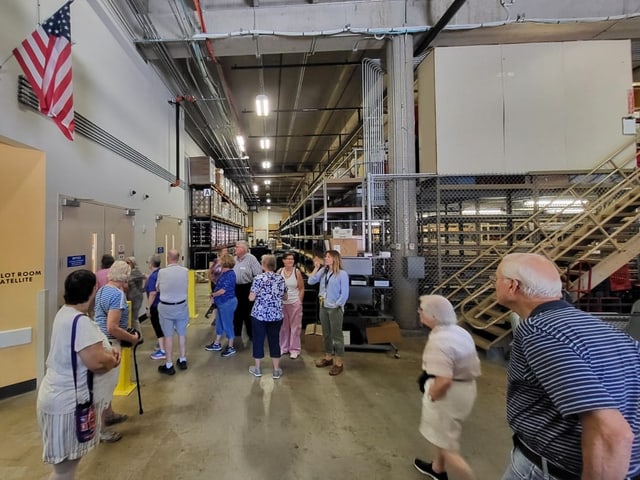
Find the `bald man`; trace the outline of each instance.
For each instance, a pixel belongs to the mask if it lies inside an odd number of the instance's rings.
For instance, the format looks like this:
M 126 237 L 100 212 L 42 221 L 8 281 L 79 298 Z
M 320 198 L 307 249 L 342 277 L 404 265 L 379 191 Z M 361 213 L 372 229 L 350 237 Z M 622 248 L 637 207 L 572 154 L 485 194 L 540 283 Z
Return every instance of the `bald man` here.
M 624 333 L 562 300 L 562 284 L 557 267 L 544 256 L 526 253 L 508 254 L 498 266 L 494 280 L 498 302 L 519 315 L 523 320 L 515 331 L 508 371 L 507 418 L 514 433 L 514 448 L 503 480 L 542 479 L 581 479 L 614 480 L 640 478 L 640 344 Z
M 177 362 L 178 368 L 182 370 L 187 370 L 186 345 L 186 331 L 189 320 L 189 315 L 187 302 L 188 280 L 188 269 L 179 265 L 180 255 L 177 250 L 173 249 L 167 252 L 167 267 L 159 270 L 157 280 L 156 287 L 159 297 L 158 312 L 161 326 L 164 336 L 164 342 L 166 357 L 166 363 L 158 367 L 159 372 L 170 376 L 176 373 L 172 360 L 172 343 L 174 331 L 179 335 L 180 356 Z

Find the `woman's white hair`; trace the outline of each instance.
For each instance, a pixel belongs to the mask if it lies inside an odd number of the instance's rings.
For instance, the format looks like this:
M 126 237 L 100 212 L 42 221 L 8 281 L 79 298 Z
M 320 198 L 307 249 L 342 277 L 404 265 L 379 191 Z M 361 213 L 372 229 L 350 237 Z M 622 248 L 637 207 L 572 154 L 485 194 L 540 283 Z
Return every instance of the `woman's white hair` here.
M 445 297 L 438 295 L 423 295 L 419 297 L 420 303 L 420 308 L 425 314 L 434 319 L 437 325 L 452 325 L 457 324 L 457 317 L 454 309 L 451 303 Z
M 126 282 L 130 276 L 131 268 L 129 264 L 122 260 L 116 260 L 110 268 L 107 275 L 109 281 L 117 281 Z

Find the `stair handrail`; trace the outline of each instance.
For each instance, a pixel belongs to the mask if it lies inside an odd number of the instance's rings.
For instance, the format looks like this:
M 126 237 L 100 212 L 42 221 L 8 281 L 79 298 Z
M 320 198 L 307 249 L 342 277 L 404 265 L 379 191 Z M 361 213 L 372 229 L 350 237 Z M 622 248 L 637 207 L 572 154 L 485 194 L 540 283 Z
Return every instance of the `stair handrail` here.
M 566 206 L 550 216 L 544 216 L 544 221 L 517 242 L 513 243 L 510 248 L 499 248 L 502 243 L 509 242 L 515 234 L 519 233 L 522 228 L 532 223 L 537 224 L 536 220 L 544 213 L 544 209 L 535 210 L 532 215 L 515 226 L 512 230 L 501 237 L 498 241 L 487 247 L 487 250 L 470 261 L 445 282 L 434 287 L 432 294 L 449 286 L 452 279 L 458 279 L 459 286 L 447 291 L 446 296 L 450 298 L 462 290 L 466 290 L 470 283 L 476 280 L 496 265 L 501 257 L 520 248 L 520 244 L 541 232 L 541 226 L 558 220 L 563 214 L 564 210 L 571 207 Z M 622 167 L 618 167 L 613 160 L 631 146 L 634 140 L 617 149 L 588 173 L 583 176 L 588 177 L 594 175 L 606 165 L 610 164 L 613 168 L 595 184 L 590 187 L 583 195 L 593 192 L 614 175 L 621 174 L 625 176 L 622 171 Z M 481 261 L 484 261 L 492 251 L 498 256 L 480 269 L 473 275 L 465 280 L 460 280 L 459 275 L 474 266 Z M 574 194 L 577 185 L 571 185 L 554 198 L 566 198 L 570 192 L 578 200 L 582 199 Z M 623 165 L 628 164 L 635 155 L 624 161 Z M 460 306 L 456 303 L 455 307 Z
M 638 180 L 640 173 L 636 168 L 628 174 L 624 169 L 631 160 L 635 160 L 635 154 L 620 165 L 616 165 L 613 159 L 631 145 L 630 141 L 626 146 L 619 149 L 585 176 L 593 175 L 604 165 L 609 163 L 613 167 L 606 176 L 582 194 L 583 197 L 592 192 L 615 174 L 621 176 L 624 180 L 618 183 L 618 188 L 612 189 L 605 194 L 598 196 L 596 204 L 592 203 L 591 207 L 565 224 L 565 228 L 545 235 L 545 240 L 526 250 L 544 254 L 553 261 L 560 257 L 567 249 L 556 251 L 556 255 L 551 255 L 544 249 L 554 240 L 561 236 L 566 235 L 567 231 L 590 217 L 596 225 L 582 235 L 582 239 L 601 227 L 603 220 L 598 221 L 594 218 L 592 210 L 601 205 L 610 205 L 617 206 L 616 202 L 611 202 L 609 198 L 614 197 L 620 206 L 609 211 L 603 209 L 607 216 L 605 220 L 614 216 L 629 202 L 620 203 L 623 197 L 619 196 L 619 192 L 625 188 L 627 184 Z M 474 328 L 483 330 L 503 320 L 510 315 L 510 311 L 505 311 L 488 322 L 478 323 L 475 320 L 498 304 L 494 292 L 477 303 L 471 303 L 487 292 L 493 285 L 488 281 L 470 293 L 468 287 L 470 282 L 476 280 L 499 262 L 504 255 L 518 249 L 523 242 L 537 232 L 541 230 L 544 225 L 554 221 L 561 212 L 546 218 L 539 224 L 535 222 L 537 228 L 523 239 L 506 249 L 497 249 L 494 244 L 488 250 L 494 250 L 498 255 L 475 274 L 453 291 L 449 292 L 449 298 L 464 288 L 471 294 L 455 306 L 460 309 L 463 318 Z M 640 217 L 639 212 L 635 216 L 631 216 L 611 235 L 605 233 L 608 241 L 612 243 L 617 250 L 621 249 L 615 237 L 625 232 L 627 227 L 635 223 Z M 537 218 L 539 211 L 534 214 L 500 239 L 499 243 L 509 239 L 524 225 L 529 224 Z M 479 258 L 488 256 L 486 251 L 460 270 L 466 270 L 470 264 L 479 262 Z M 602 248 L 602 243 L 582 254 L 581 258 L 589 256 L 596 248 Z M 572 185 L 559 195 L 567 197 L 565 192 L 570 191 L 575 194 L 576 185 Z M 632 187 L 627 195 L 631 196 L 634 191 Z M 473 305 L 471 309 L 467 309 L 468 305 Z M 639 193 L 633 198 L 638 198 Z M 580 195 L 574 195 L 579 199 Z M 459 272 L 454 277 L 458 277 Z

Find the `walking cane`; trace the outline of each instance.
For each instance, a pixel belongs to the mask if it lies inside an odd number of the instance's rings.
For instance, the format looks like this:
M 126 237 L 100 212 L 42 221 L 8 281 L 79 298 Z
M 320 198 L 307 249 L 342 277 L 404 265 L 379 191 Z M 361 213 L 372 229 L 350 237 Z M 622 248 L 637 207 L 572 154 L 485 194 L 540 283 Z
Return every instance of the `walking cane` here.
M 140 387 L 140 383 L 138 369 L 136 352 L 137 348 L 142 342 L 138 342 L 133 348 L 133 357 L 136 382 L 137 388 L 136 386 L 139 405 L 139 414 L 143 414 L 143 409 L 142 405 Z

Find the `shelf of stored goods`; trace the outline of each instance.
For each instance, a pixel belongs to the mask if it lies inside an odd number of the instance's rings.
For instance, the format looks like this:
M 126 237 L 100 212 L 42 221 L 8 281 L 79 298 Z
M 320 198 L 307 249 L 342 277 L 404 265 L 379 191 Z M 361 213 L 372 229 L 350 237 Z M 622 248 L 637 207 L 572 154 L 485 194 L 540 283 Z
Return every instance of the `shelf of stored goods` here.
M 189 226 L 190 231 L 189 242 L 191 268 L 200 269 L 206 269 L 214 257 L 213 251 L 224 247 L 231 246 L 237 241 L 245 238 L 246 217 L 247 213 L 242 200 L 237 198 L 233 199 L 227 196 L 217 185 L 202 184 L 190 185 L 190 204 L 191 210 Z M 228 186 L 227 187 L 233 194 L 233 189 Z

